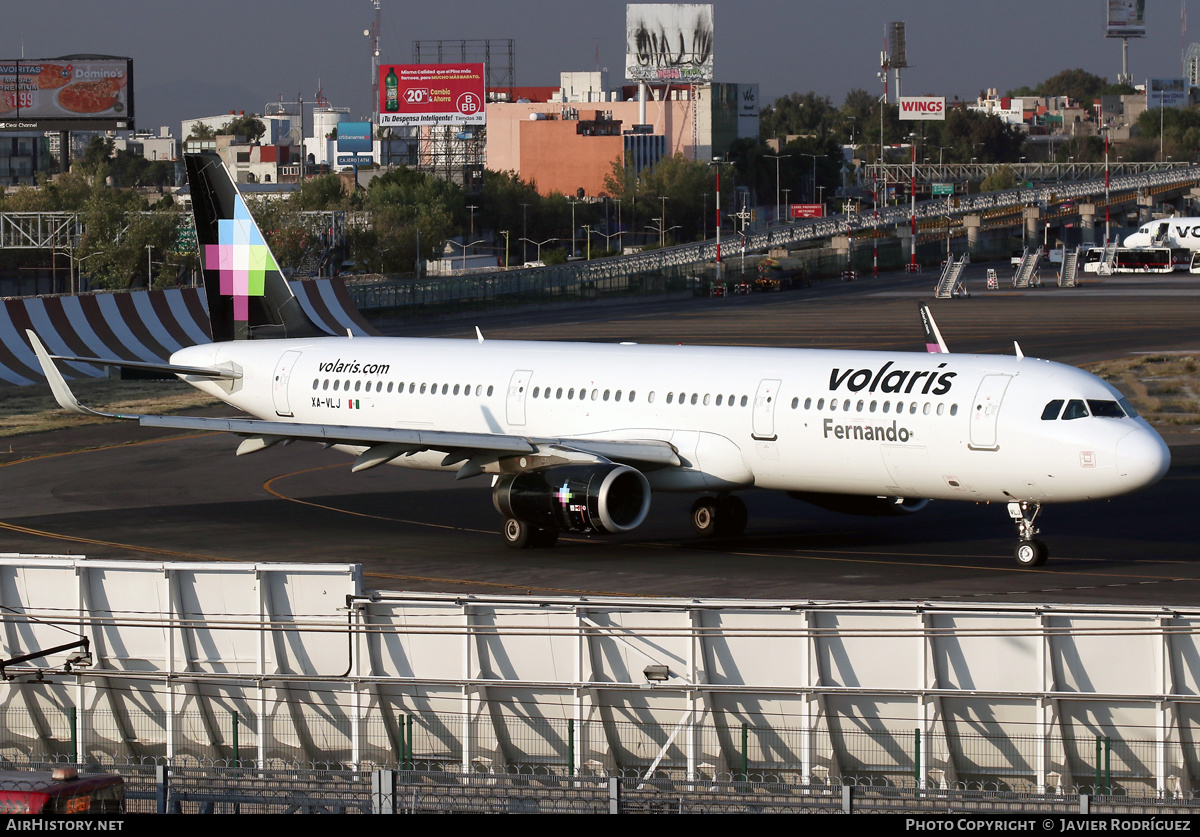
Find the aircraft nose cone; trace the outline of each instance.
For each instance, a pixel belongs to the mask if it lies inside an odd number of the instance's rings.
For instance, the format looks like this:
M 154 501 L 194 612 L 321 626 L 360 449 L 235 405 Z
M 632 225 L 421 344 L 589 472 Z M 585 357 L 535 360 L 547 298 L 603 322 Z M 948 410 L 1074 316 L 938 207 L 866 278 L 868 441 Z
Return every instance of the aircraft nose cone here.
M 1130 489 L 1153 485 L 1165 475 L 1170 465 L 1170 451 L 1159 435 L 1151 429 L 1140 429 L 1125 436 L 1119 440 L 1116 450 L 1117 471 L 1120 479 L 1131 484 Z

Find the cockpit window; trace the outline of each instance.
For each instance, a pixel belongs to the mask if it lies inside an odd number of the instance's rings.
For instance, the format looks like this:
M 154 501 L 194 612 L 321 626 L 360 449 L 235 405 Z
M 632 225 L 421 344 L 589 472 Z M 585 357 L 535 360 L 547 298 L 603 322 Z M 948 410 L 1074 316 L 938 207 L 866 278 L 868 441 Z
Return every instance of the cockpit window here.
M 1121 407 L 1124 411 L 1126 415 L 1132 418 L 1137 418 L 1139 415 L 1133 406 L 1126 398 L 1121 397 L 1118 402 Z
M 1067 404 L 1062 416 L 1062 420 L 1072 420 L 1087 417 L 1089 414 L 1083 400 L 1077 399 L 1071 399 Z
M 1049 402 L 1045 407 L 1040 418 L 1044 421 L 1052 421 L 1057 419 L 1064 403 L 1063 399 L 1057 399 Z
M 1110 400 L 1100 400 L 1088 399 L 1087 403 L 1093 416 L 1111 418 L 1123 418 L 1126 416 L 1117 402 Z

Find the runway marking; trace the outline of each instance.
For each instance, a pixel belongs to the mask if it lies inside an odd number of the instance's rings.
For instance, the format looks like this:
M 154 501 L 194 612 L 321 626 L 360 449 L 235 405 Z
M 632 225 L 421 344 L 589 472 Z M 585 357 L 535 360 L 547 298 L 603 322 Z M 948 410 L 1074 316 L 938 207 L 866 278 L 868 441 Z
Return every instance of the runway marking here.
M 1047 568 L 1030 568 L 1007 566 L 949 564 L 913 561 L 904 561 L 904 565 L 944 569 L 945 568 L 971 570 L 985 569 L 1019 573 L 1042 573 L 1060 576 L 1067 574 L 1103 578 L 1118 578 L 1149 579 L 1138 583 L 1160 583 L 1166 581 L 1196 580 L 1129 573 L 1109 573 L 1086 570 L 1075 570 L 1061 567 Z M 732 552 L 728 554 L 746 557 L 764 557 L 771 558 L 794 557 L 810 560 L 840 563 L 853 563 L 884 564 L 888 566 L 897 566 L 897 562 L 858 557 L 830 557 L 839 555 L 852 556 L 862 553 L 829 551 L 822 555 L 808 554 L 801 550 L 788 552 L 770 553 L 744 552 Z M 912 553 L 880 552 L 868 553 L 874 555 L 888 555 L 903 558 L 911 557 Z M 1066 589 L 1088 589 L 1086 588 L 1062 588 Z
M 274 489 L 273 484 L 277 481 L 305 474 L 328 469 L 349 467 L 350 463 L 334 463 L 336 464 L 315 467 L 285 474 L 280 474 L 265 481 L 262 486 L 264 490 L 279 499 L 342 514 L 358 517 L 432 528 L 483 534 L 490 534 L 490 530 L 485 530 L 391 517 L 355 511 L 288 496 Z

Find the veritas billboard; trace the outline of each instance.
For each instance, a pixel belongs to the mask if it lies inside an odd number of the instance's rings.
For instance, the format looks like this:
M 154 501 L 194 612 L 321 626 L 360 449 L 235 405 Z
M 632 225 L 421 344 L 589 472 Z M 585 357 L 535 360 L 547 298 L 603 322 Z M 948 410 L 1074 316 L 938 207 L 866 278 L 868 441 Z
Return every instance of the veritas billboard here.
M 443 125 L 485 125 L 485 83 L 484 64 L 454 64 L 381 65 L 379 69 L 379 125 L 384 126 Z
M 629 4 L 627 10 L 626 78 L 631 81 L 699 83 L 713 81 L 713 42 L 714 22 L 713 5 L 677 4 Z
M 945 97 L 899 97 L 898 102 L 900 120 L 919 120 L 940 121 L 945 119 Z
M 0 130 L 69 130 L 134 129 L 132 70 L 132 58 L 90 55 L 71 55 L 53 59 L 0 60 Z

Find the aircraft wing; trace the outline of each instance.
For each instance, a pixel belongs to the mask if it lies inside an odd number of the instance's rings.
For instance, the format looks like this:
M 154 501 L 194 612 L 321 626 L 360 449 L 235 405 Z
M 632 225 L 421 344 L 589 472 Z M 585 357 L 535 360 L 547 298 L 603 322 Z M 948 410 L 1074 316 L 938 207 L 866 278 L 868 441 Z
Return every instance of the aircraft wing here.
M 667 442 L 655 440 L 606 440 L 530 437 L 505 434 L 473 433 L 416 429 L 284 422 L 257 419 L 140 415 L 136 418 L 142 426 L 232 433 L 245 437 L 237 452 L 241 455 L 258 451 L 284 441 L 309 441 L 332 445 L 362 446 L 367 448 L 354 464 L 353 471 L 363 471 L 409 453 L 436 451 L 445 453 L 444 466 L 464 462 L 460 478 L 483 472 L 481 466 L 505 456 L 542 453 L 576 454 L 589 458 L 661 466 L 681 464 L 675 448 Z

